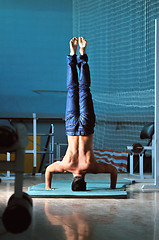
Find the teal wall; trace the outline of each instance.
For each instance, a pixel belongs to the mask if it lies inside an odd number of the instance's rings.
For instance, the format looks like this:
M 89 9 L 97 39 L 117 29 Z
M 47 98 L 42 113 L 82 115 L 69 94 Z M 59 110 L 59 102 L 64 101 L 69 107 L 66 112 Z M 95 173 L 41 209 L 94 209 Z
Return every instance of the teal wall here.
M 0 112 L 26 113 L 30 113 L 34 112 L 39 113 L 64 113 L 65 109 L 65 104 L 66 92 L 66 56 L 69 52 L 69 41 L 72 36 L 72 0 L 7 0 L 5 1 L 0 1 L 0 103 Z M 62 91 L 62 93 L 35 93 L 34 90 Z

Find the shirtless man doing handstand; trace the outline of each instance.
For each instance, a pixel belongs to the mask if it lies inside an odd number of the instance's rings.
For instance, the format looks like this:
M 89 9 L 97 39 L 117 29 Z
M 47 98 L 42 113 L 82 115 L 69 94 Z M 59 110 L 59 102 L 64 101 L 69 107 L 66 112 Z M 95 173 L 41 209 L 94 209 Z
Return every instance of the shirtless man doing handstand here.
M 62 161 L 58 161 L 50 165 L 46 168 L 45 177 L 45 186 L 46 190 L 53 190 L 51 187 L 52 173 L 57 172 L 66 173 L 64 172 L 69 172 L 73 174 L 73 182 L 71 183 L 73 191 L 86 191 L 86 183 L 84 180 L 86 173 L 110 173 L 111 177 L 111 189 L 116 188 L 117 175 L 117 171 L 115 167 L 109 164 L 96 160 L 93 151 L 93 137 L 95 122 L 95 117 L 93 105 L 92 96 L 90 92 L 90 73 L 88 63 L 88 57 L 86 53 L 87 41 L 82 37 L 76 38 L 75 36 L 70 42 L 70 55 L 67 56 L 67 88 L 68 90 L 67 99 L 65 120 L 66 128 L 66 134 L 68 138 L 68 147 L 65 155 Z M 76 53 L 78 44 L 79 44 L 80 56 L 77 56 Z M 79 69 L 79 79 L 78 76 L 77 69 L 77 65 Z

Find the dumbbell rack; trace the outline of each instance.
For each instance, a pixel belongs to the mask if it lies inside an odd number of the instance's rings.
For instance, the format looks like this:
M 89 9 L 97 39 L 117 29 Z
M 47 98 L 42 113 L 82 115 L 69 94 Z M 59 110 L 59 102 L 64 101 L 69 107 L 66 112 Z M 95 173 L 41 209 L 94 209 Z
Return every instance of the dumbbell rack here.
M 37 151 L 37 138 L 36 140 L 37 136 L 37 120 L 36 113 L 33 113 L 33 149 L 31 150 L 25 150 L 25 153 L 33 154 L 33 170 L 32 174 L 35 175 L 35 173 L 37 165 L 37 154 L 51 154 L 51 161 L 53 164 L 54 158 L 54 126 L 55 125 L 51 124 L 51 128 L 50 133 L 46 134 L 40 133 L 38 133 L 38 136 L 50 136 L 51 138 L 51 151 Z M 30 133 L 29 135 L 31 135 Z
M 135 180 L 137 182 L 154 182 L 154 138 L 153 136 L 152 142 L 152 146 L 142 146 L 141 152 L 140 150 L 136 151 L 133 151 L 133 146 L 127 146 L 127 150 L 130 151 L 130 174 L 133 178 L 134 177 L 136 178 L 132 180 Z M 149 150 L 152 152 L 152 173 L 153 174 L 149 175 L 144 174 L 143 167 L 144 160 L 143 159 L 144 155 L 144 151 L 146 151 Z M 139 174 L 134 174 L 133 164 L 134 162 L 134 155 L 138 155 L 139 157 Z

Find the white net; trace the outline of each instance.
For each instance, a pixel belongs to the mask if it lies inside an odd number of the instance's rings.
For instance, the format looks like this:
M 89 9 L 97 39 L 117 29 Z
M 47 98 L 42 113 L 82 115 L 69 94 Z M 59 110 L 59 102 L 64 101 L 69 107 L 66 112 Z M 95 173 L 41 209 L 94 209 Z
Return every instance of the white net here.
M 140 132 L 145 123 L 154 121 L 154 69 L 155 47 L 155 19 L 159 17 L 159 1 L 143 0 L 124 0 L 120 1 L 116 0 L 93 0 L 73 0 L 73 32 L 75 36 L 84 36 L 88 42 L 87 55 L 88 53 L 92 83 L 91 87 L 96 116 L 96 124 L 94 138 L 94 148 L 112 149 L 121 151 L 126 150 L 126 146 L 131 145 L 136 142 L 147 143 L 147 141 L 140 140 Z

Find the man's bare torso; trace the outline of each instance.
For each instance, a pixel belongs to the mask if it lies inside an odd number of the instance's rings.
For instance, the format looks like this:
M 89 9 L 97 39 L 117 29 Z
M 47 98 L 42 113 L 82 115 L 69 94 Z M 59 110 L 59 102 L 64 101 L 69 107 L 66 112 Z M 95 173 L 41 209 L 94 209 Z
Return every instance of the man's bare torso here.
M 85 175 L 85 174 L 90 172 L 95 173 L 97 165 L 97 163 L 93 153 L 92 144 L 93 139 L 93 135 L 88 135 L 90 136 L 68 136 L 68 148 L 64 158 L 63 159 L 61 163 L 61 165 L 63 168 L 64 172 L 70 172 L 74 175 Z

